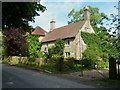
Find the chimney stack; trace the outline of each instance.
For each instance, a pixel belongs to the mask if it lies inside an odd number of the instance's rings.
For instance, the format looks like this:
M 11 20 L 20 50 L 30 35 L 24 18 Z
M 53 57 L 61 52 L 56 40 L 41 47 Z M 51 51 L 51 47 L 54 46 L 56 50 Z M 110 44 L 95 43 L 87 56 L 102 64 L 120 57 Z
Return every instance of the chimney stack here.
M 85 21 L 88 20 L 90 21 L 90 10 L 88 6 L 86 6 L 84 10 L 84 19 Z
M 55 30 L 55 21 L 52 19 L 50 22 L 50 30 L 51 32 L 54 28 Z

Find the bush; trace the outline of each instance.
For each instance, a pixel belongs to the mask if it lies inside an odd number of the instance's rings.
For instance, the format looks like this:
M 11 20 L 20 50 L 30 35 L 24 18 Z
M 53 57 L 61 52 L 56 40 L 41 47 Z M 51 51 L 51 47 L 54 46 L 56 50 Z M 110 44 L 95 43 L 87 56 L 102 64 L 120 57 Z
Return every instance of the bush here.
M 98 60 L 100 53 L 101 52 L 99 52 L 97 47 L 95 47 L 91 46 L 87 48 L 83 53 L 82 64 L 83 64 L 85 68 L 89 68 L 90 69 L 95 68 L 95 64 L 99 59 Z
M 63 63 L 64 59 L 62 55 L 61 56 L 56 54 L 55 53 L 52 57 L 52 58 L 55 62 L 55 65 L 58 71 L 63 71 L 63 67 L 64 61 Z
M 29 57 L 32 58 L 36 58 L 43 57 L 43 55 L 40 51 L 42 45 L 41 42 L 40 43 L 38 38 L 40 37 L 37 35 L 28 35 L 27 38 L 28 49 L 29 53 Z
M 102 60 L 106 62 L 109 60 L 109 57 L 107 53 L 102 53 L 101 56 Z
M 71 69 L 74 68 L 74 62 L 75 58 L 71 57 L 65 59 L 68 61 L 66 62 L 66 66 Z
M 97 62 L 96 64 L 98 69 L 99 68 L 108 68 L 109 66 L 109 62 L 103 62 L 105 61 L 101 62 Z

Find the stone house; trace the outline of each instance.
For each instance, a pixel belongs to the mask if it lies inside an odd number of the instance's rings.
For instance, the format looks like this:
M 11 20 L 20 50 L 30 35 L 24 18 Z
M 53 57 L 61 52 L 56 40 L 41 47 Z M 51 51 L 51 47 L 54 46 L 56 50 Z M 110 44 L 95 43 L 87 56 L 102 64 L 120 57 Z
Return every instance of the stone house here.
M 84 10 L 84 20 L 80 22 L 78 22 L 64 26 L 63 27 L 55 28 L 55 22 L 53 19 L 50 23 L 50 32 L 48 32 L 42 40 L 41 42 L 43 43 L 42 48 L 41 46 L 41 51 L 46 52 L 47 52 L 48 48 L 54 45 L 54 43 L 57 39 L 61 39 L 65 41 L 64 56 L 64 58 L 73 57 L 77 60 L 80 60 L 82 57 L 82 52 L 85 50 L 86 46 L 86 45 L 83 40 L 81 36 L 81 31 L 89 32 L 90 33 L 94 33 L 94 31 L 91 25 L 90 24 L 90 10 L 86 5 L 86 8 Z
M 30 34 L 38 35 L 40 37 L 38 38 L 39 40 L 40 43 L 41 41 L 45 36 L 47 32 L 43 29 L 41 27 L 37 26 L 33 32 Z

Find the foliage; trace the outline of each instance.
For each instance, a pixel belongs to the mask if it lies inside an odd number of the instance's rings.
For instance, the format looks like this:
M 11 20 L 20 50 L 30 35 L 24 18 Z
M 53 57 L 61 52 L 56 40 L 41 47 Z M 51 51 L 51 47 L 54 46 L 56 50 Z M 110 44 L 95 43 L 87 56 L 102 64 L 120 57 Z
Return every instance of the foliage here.
M 66 61 L 64 62 L 66 62 L 64 66 L 65 68 L 69 68 L 70 69 L 74 68 L 74 62 L 75 58 L 71 57 L 65 59 Z
M 119 27 L 120 26 L 116 23 L 118 20 L 118 16 L 116 15 L 111 14 L 111 18 L 108 18 L 107 15 L 103 14 L 105 13 L 100 13 L 98 8 L 91 8 L 89 5 L 90 10 L 91 10 L 90 12 L 91 16 L 90 14 L 91 19 L 90 17 L 91 24 L 95 32 L 96 36 L 95 35 L 91 35 L 89 34 L 85 36 L 85 34 L 81 36 L 85 37 L 84 38 L 84 40 L 87 45 L 88 46 L 93 45 L 93 46 L 98 48 L 98 51 L 102 54 L 99 57 L 106 61 L 107 60 L 108 62 L 108 55 L 113 57 L 115 58 L 119 58 L 119 47 L 118 49 L 119 45 L 119 35 L 118 38 L 114 38 L 116 37 L 114 35 Z M 81 11 L 76 11 L 75 13 L 75 10 L 72 10 L 69 14 L 69 15 L 67 16 L 72 17 L 70 24 L 71 23 L 77 22 L 83 20 L 83 9 L 79 10 Z M 102 21 L 107 21 L 111 22 L 108 24 L 113 25 L 113 26 L 114 27 L 110 26 L 111 27 L 108 31 L 104 26 L 101 26 L 102 25 L 107 24 Z M 114 29 L 115 30 L 112 35 L 107 32 L 111 30 L 112 31 Z M 98 25 L 100 25 L 100 26 L 99 28 Z
M 108 62 L 109 61 L 108 58 L 109 60 L 109 55 L 106 53 L 102 53 L 100 57 L 101 57 L 104 62 Z
M 95 63 L 99 61 L 99 57 L 100 53 L 97 47 L 91 46 L 87 47 L 87 49 L 83 52 L 82 65 L 83 63 L 84 67 L 92 69 L 90 68 L 94 68 Z
M 4 34 L 3 38 L 3 42 L 4 54 L 5 52 L 7 56 L 21 56 L 19 55 L 23 56 L 27 56 L 28 48 L 28 46 L 26 42 L 26 39 L 22 36 L 21 31 L 21 30 L 13 28 L 10 28 L 12 29 L 3 32 L 3 36 Z
M 59 39 L 55 41 L 55 46 L 53 46 L 49 48 L 48 47 L 48 52 L 45 54 L 47 59 L 49 59 L 51 61 L 55 61 L 55 66 L 58 71 L 62 71 L 63 69 L 63 63 L 64 57 L 63 59 L 64 45 L 64 41 L 61 39 Z
M 3 15 L 2 20 L 2 29 L 4 30 L 15 27 L 16 28 L 22 28 L 23 31 L 21 32 L 24 32 L 29 31 L 31 27 L 29 26 L 29 22 L 34 22 L 34 17 L 39 15 L 37 11 L 39 11 L 44 12 L 46 9 L 44 6 L 37 2 L 3 2 L 2 5 L 2 17 Z
M 108 61 L 109 57 L 108 55 L 111 53 L 115 53 L 116 49 L 115 51 L 112 46 L 111 47 L 109 42 L 107 42 L 108 37 L 107 36 L 107 35 L 102 37 L 99 36 L 101 35 L 102 36 L 101 34 L 103 34 L 101 33 L 100 33 L 97 35 L 93 33 L 81 32 L 81 35 L 84 41 L 87 45 L 87 47 L 85 51 L 83 53 L 83 58 L 84 62 L 83 62 L 86 67 L 90 66 L 94 67 L 94 63 L 96 63 L 102 61 Z M 103 35 L 104 33 L 105 34 L 104 32 Z
M 112 49 L 116 52 L 110 53 L 110 56 L 114 58 L 115 59 L 116 59 L 120 60 L 120 19 L 119 15 L 116 15 L 111 13 L 109 19 L 108 17 L 108 22 L 105 23 L 107 23 L 106 26 L 107 24 L 109 28 L 108 31 L 111 32 L 110 38 L 111 38 L 113 39 L 109 41 L 111 44 Z M 120 11 L 119 5 L 120 7 L 120 2 L 118 2 L 118 7 L 116 6 L 114 6 L 117 11 Z
M 55 56 L 63 56 L 64 48 L 64 44 L 65 44 L 63 40 L 59 39 L 55 41 L 55 46 L 53 46 L 49 48 L 48 49 L 48 53 L 46 53 L 46 57 L 50 59 L 51 58 L 55 58 Z
M 103 13 L 100 13 L 98 8 L 94 7 L 88 6 L 90 9 L 90 17 L 91 25 L 95 27 L 96 26 L 98 25 L 96 24 L 101 24 L 104 22 L 101 22 L 105 19 L 107 19 L 107 15 Z M 74 10 L 76 9 L 72 9 L 69 13 L 68 16 L 70 19 L 70 21 L 68 21 L 68 24 L 73 23 L 80 21 L 83 21 L 84 17 L 84 10 L 85 6 L 84 8 L 77 11 Z
M 65 44 L 63 40 L 62 39 L 58 39 L 57 41 L 56 39 L 55 46 L 55 54 L 62 55 L 63 55 L 64 49 L 64 44 Z
M 103 68 L 108 68 L 109 66 L 109 62 L 103 62 L 105 61 L 101 62 L 97 62 L 96 64 L 98 69 Z
M 30 58 L 35 58 L 42 57 L 43 56 L 42 52 L 40 52 L 42 44 L 41 45 L 41 41 L 40 43 L 38 39 L 39 36 L 35 35 L 30 35 L 27 37 L 27 41 L 29 48 L 28 47 L 29 55 Z

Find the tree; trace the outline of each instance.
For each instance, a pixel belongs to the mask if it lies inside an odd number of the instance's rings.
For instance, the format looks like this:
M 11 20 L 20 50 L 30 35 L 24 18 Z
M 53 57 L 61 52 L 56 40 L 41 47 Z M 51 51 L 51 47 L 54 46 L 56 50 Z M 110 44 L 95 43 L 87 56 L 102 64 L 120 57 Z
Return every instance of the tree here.
M 116 53 L 111 53 L 109 54 L 113 57 L 112 58 L 120 60 L 120 19 L 119 15 L 111 14 L 110 13 L 110 17 L 108 19 L 109 24 L 108 22 L 107 24 L 109 27 L 108 31 L 111 32 L 110 37 L 111 38 L 112 38 L 109 42 L 111 43 L 111 47 L 113 47 L 116 51 Z M 116 10 L 120 11 L 120 8 L 118 8 L 120 7 L 114 6 Z M 119 1 L 118 5 L 119 4 L 118 6 L 120 5 L 120 1 Z
M 41 43 L 40 41 L 39 43 L 38 37 L 40 36 L 36 35 L 29 35 L 27 38 L 28 47 L 29 57 L 31 58 L 35 58 L 42 57 L 42 53 L 40 52 L 42 44 Z
M 111 38 L 112 36 L 112 40 L 110 41 L 111 45 L 111 46 L 114 50 L 113 49 L 111 54 L 110 52 L 109 59 L 109 78 L 112 79 L 117 79 L 118 78 L 119 80 L 120 76 L 119 72 L 117 77 L 116 61 L 116 60 L 120 61 L 120 16 L 119 15 L 111 14 L 108 20 L 109 23 L 107 24 L 110 28 L 109 27 L 109 32 L 112 32 L 110 36 Z M 118 3 L 118 8 L 117 6 L 113 6 L 116 7 L 114 8 L 118 10 L 119 13 L 120 9 L 119 7 L 120 5 L 120 0 Z M 117 52 L 112 52 L 115 51 Z M 118 69 L 119 71 L 119 68 Z
M 92 28 L 97 27 L 98 24 L 103 24 L 103 20 L 106 20 L 107 19 L 107 15 L 104 13 L 100 13 L 98 8 L 94 7 L 96 8 L 89 6 L 88 6 L 90 9 L 90 17 L 91 25 L 94 27 Z M 83 15 L 84 11 L 85 6 L 84 8 L 77 11 L 74 10 L 76 9 L 72 9 L 69 13 L 68 16 L 70 19 L 70 21 L 68 21 L 68 24 L 73 23 L 80 21 L 83 21 L 84 17 L 84 13 Z
M 27 52 L 28 47 L 26 43 L 26 39 L 22 36 L 21 31 L 21 30 L 14 28 L 9 29 L 11 30 L 4 31 L 3 36 L 3 46 L 5 55 L 3 56 L 27 56 L 27 54 L 28 50 Z
M 29 22 L 34 22 L 34 17 L 39 15 L 37 11 L 39 11 L 44 12 L 46 9 L 44 6 L 37 2 L 3 2 L 2 5 L 2 27 L 3 31 L 7 29 L 14 28 L 21 28 L 23 30 L 22 33 L 30 30 L 31 26 L 29 26 Z
M 104 23 L 110 20 L 105 13 L 100 13 L 98 8 L 94 8 L 90 6 L 89 5 L 90 11 L 90 21 L 93 28 L 95 32 L 95 34 L 83 33 L 82 32 L 82 37 L 86 44 L 87 44 L 87 48 L 86 49 L 83 53 L 83 57 L 84 65 L 86 65 L 86 67 L 93 67 L 93 64 L 97 61 L 102 58 L 103 61 L 108 61 L 108 60 L 111 55 L 115 57 L 117 52 L 116 48 L 114 46 L 113 48 L 113 44 L 115 46 L 114 42 L 115 42 L 116 39 L 110 35 L 108 31 L 109 31 L 104 25 L 107 23 Z M 73 9 L 68 15 L 68 16 L 71 20 L 67 22 L 70 23 L 74 23 L 80 21 L 82 21 L 84 16 L 83 13 L 83 11 L 85 7 L 84 8 L 79 10 L 80 11 L 76 11 Z M 116 21 L 116 18 L 114 18 L 112 23 Z M 99 25 L 100 27 L 97 26 Z M 98 54 L 95 53 L 97 52 Z M 94 53 L 91 53 L 92 52 Z

